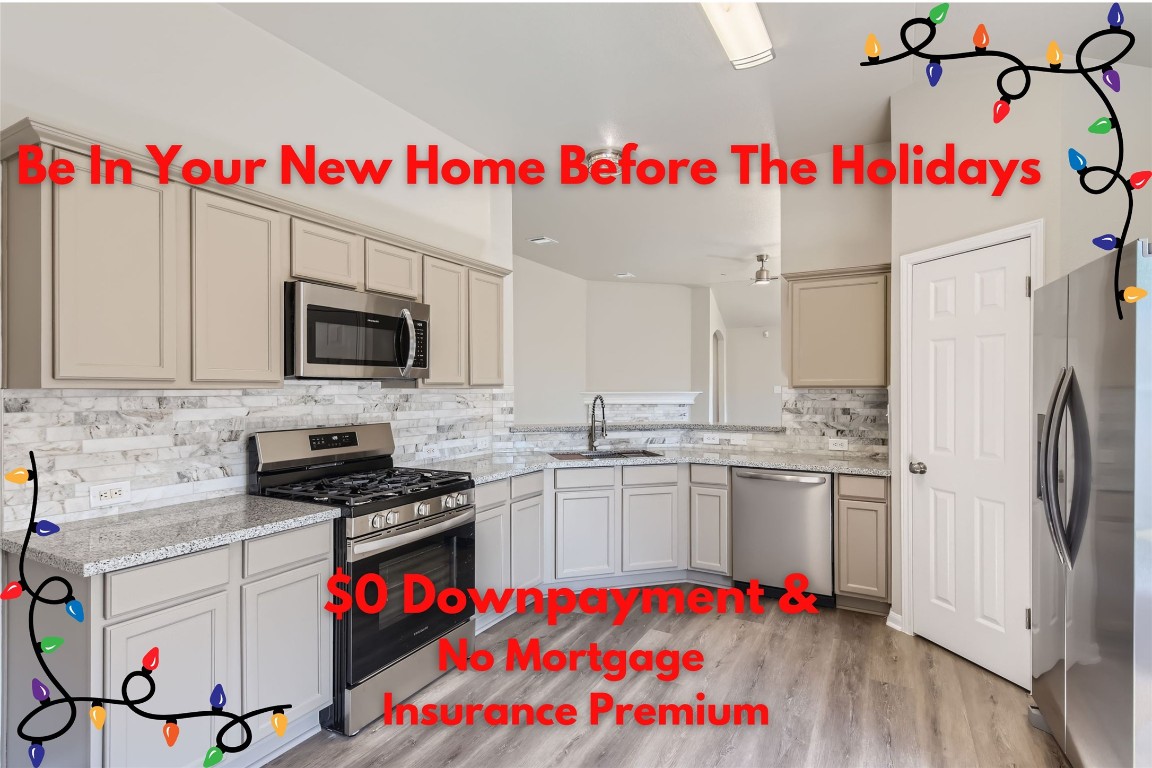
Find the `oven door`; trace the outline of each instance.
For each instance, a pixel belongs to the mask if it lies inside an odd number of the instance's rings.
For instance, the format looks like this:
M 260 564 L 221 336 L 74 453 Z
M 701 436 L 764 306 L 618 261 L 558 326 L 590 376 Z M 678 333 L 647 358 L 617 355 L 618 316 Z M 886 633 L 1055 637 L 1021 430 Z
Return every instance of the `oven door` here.
M 404 577 L 408 574 L 421 574 L 434 584 L 437 592 L 450 586 L 466 592 L 475 586 L 475 513 L 472 507 L 402 532 L 363 539 L 349 544 L 349 571 L 354 586 L 362 576 L 373 573 L 382 577 L 389 591 L 385 608 L 377 614 L 367 614 L 354 607 L 345 618 L 350 621 L 347 683 L 353 686 L 471 618 L 475 610 L 471 600 L 459 613 L 445 613 L 434 604 L 421 613 L 404 613 Z M 366 589 L 365 602 L 370 605 L 379 600 L 375 588 Z M 413 588 L 413 598 L 418 601 L 425 598 L 424 589 Z
M 291 351 L 292 364 L 289 374 L 304 378 L 420 379 L 427 376 L 428 306 L 414 302 L 301 282 L 290 283 L 290 324 L 295 342 Z

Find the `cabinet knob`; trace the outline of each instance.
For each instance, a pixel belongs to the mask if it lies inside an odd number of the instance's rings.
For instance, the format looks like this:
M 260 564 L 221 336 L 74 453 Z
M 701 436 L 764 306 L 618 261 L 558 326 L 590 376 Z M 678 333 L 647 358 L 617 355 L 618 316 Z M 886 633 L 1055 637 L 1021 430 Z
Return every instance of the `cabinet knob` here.
M 914 474 L 919 474 L 921 475 L 926 474 L 927 468 L 925 463 L 921 462 L 909 462 L 909 471 Z

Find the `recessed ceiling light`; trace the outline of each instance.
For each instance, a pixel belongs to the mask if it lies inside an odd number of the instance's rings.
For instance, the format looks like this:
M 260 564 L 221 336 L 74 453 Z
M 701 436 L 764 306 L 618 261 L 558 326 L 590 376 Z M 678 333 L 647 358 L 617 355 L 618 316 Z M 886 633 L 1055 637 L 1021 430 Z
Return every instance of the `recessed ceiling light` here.
M 629 272 L 624 272 L 620 273 L 616 273 L 616 277 L 620 279 L 629 279 L 637 277 L 633 273 Z
M 528 238 L 528 242 L 539 245 L 557 244 L 558 241 L 549 237 L 545 236 L 537 236 L 537 237 Z
M 734 69 L 745 69 L 770 61 L 774 58 L 772 43 L 757 4 L 735 2 L 731 3 L 700 3 L 704 10 Z
M 608 175 L 615 177 L 619 176 L 621 172 L 619 166 L 623 153 L 622 149 L 614 147 L 604 147 L 587 152 L 584 163 L 590 170 L 595 162 L 602 160 L 606 160 L 612 163 L 615 170 Z

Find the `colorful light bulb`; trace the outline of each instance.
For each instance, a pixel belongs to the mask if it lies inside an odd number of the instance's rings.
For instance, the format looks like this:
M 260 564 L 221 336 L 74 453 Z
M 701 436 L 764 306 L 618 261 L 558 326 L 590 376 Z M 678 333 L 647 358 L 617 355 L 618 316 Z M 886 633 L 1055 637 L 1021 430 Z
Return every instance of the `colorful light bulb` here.
M 50 636 L 43 638 L 40 642 L 40 648 L 43 653 L 52 653 L 64 644 L 64 639 L 57 636 Z
M 210 704 L 212 708 L 217 709 L 223 708 L 225 706 L 227 699 L 223 687 L 218 682 L 212 690 L 210 697 Z
M 1103 250 L 1108 251 L 1112 250 L 1116 247 L 1117 239 L 1115 235 L 1111 234 L 1104 234 L 1092 239 L 1092 243 Z
M 993 108 L 993 117 L 994 123 L 998 124 L 1007 117 L 1010 112 L 1010 105 L 1008 99 L 1001 99 L 996 101 Z
M 23 589 L 19 581 L 12 581 L 6 585 L 2 591 L 0 591 L 0 600 L 9 600 L 18 597 L 22 594 Z
M 869 59 L 874 61 L 878 59 L 882 50 L 877 37 L 873 34 L 869 34 L 866 39 L 865 48 L 866 55 Z
M 1047 49 L 1046 56 L 1047 61 L 1052 68 L 1059 68 L 1062 61 L 1063 55 L 1061 50 L 1057 43 L 1053 39 L 1050 43 Z
M 4 477 L 10 482 L 18 484 L 25 484 L 33 477 L 33 473 L 26 468 L 20 467 L 7 472 Z
M 204 768 L 210 768 L 223 760 L 224 755 L 223 751 L 217 746 L 212 746 L 207 752 L 203 764 Z
M 1068 160 L 1072 169 L 1076 171 L 1080 171 L 1087 167 L 1087 162 L 1085 157 L 1080 153 L 1074 149 L 1070 148 L 1068 151 Z
M 38 742 L 33 742 L 28 748 L 28 753 L 29 759 L 33 768 L 39 768 L 43 761 L 45 754 L 45 750 L 42 744 Z
M 977 50 L 982 51 L 986 49 L 990 41 L 985 25 L 982 23 L 979 24 L 974 33 L 972 39 L 974 45 Z
M 106 711 L 102 705 L 98 703 L 94 703 L 90 709 L 89 716 L 94 727 L 98 730 L 101 730 L 106 720 Z
M 1096 134 L 1106 134 L 1112 130 L 1112 121 L 1106 117 L 1101 117 L 1092 123 L 1088 128 L 1089 132 Z
M 1103 82 L 1116 93 L 1120 92 L 1121 87 L 1119 74 L 1112 67 L 1106 67 L 1102 73 Z
M 33 678 L 31 684 L 33 697 L 38 701 L 42 702 L 47 701 L 50 697 L 50 692 L 46 685 L 37 678 Z
M 1125 18 L 1119 3 L 1113 3 L 1108 12 L 1108 22 L 1111 28 L 1119 28 L 1123 23 Z
M 288 721 L 286 716 L 282 710 L 276 709 L 271 717 L 271 724 L 278 737 L 283 737 L 286 731 Z
M 1135 303 L 1148 295 L 1148 291 L 1142 288 L 1135 286 L 1127 286 L 1123 292 L 1123 298 L 1126 303 Z
M 931 60 L 926 68 L 926 75 L 930 86 L 935 87 L 941 79 L 942 73 L 942 66 L 939 61 Z
M 928 17 L 931 22 L 938 25 L 944 22 L 949 8 L 949 3 L 942 3 L 930 9 Z
M 76 599 L 72 599 L 65 604 L 65 610 L 68 615 L 78 622 L 84 622 L 85 615 L 82 603 Z
M 1132 188 L 1137 190 L 1144 187 L 1152 177 L 1152 171 L 1147 170 L 1142 170 L 1131 175 L 1129 182 Z
M 46 537 L 58 532 L 61 528 L 53 522 L 47 520 L 41 520 L 36 523 L 35 531 L 39 536 Z
M 168 720 L 163 727 L 163 735 L 168 747 L 173 747 L 179 737 L 180 729 L 176 721 L 172 720 Z
M 152 647 L 145 655 L 142 659 L 142 667 L 149 672 L 154 670 L 158 667 L 159 661 L 159 651 L 157 647 Z

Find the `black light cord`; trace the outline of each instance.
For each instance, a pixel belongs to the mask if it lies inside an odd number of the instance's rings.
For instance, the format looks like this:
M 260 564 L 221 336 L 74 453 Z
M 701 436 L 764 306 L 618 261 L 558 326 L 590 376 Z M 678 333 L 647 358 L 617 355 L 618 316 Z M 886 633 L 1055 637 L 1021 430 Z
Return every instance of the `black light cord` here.
M 905 50 L 895 55 L 887 57 L 871 57 L 859 64 L 864 67 L 891 63 L 911 56 L 937 63 L 948 60 L 999 57 L 1013 63 L 1001 71 L 996 80 L 996 88 L 1005 104 L 1025 97 L 1031 85 L 1031 73 L 1081 75 L 1101 100 L 1107 111 L 1112 131 L 1116 136 L 1117 154 L 1114 166 L 1094 165 L 1077 169 L 1081 188 L 1092 195 L 1105 194 L 1117 181 L 1126 189 L 1127 207 L 1121 232 L 1115 243 L 1113 282 L 1115 308 L 1119 318 L 1123 319 L 1124 293 L 1120 285 L 1121 254 L 1131 225 L 1134 211 L 1133 188 L 1131 182 L 1121 174 L 1124 156 L 1124 139 L 1118 116 L 1106 93 L 1091 77 L 1091 73 L 1109 70 L 1130 52 L 1135 43 L 1135 35 L 1119 26 L 1112 26 L 1089 35 L 1078 46 L 1075 55 L 1075 67 L 1066 69 L 1058 64 L 1045 66 L 1028 65 L 1011 53 L 978 47 L 971 51 L 938 54 L 925 52 L 935 37 L 938 23 L 930 18 L 914 18 L 905 22 L 900 29 L 900 41 Z M 1109 36 L 1119 36 L 1127 41 L 1121 51 L 1103 63 L 1093 66 L 1085 66 L 1083 59 L 1085 50 L 1091 43 Z M 1005 85 L 1006 78 L 1018 72 L 1023 75 L 1023 85 L 1018 91 L 1010 92 Z M 909 32 L 918 25 L 926 28 L 925 39 L 916 45 L 909 40 Z M 1087 177 L 1092 174 L 1105 174 L 1106 180 L 1098 186 L 1093 186 Z

